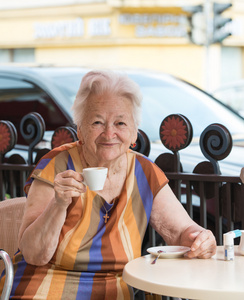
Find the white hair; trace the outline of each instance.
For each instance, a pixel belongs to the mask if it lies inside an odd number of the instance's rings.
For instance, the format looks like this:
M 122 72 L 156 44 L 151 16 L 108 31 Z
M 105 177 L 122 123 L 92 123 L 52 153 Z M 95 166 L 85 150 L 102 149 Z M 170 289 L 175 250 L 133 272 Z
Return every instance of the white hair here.
M 99 96 L 107 93 L 119 96 L 118 97 L 118 102 L 121 97 L 128 99 L 132 102 L 133 108 L 133 114 L 135 126 L 137 130 L 141 120 L 141 109 L 142 95 L 139 86 L 132 80 L 126 75 L 108 70 L 104 70 L 100 71 L 95 70 L 89 72 L 83 77 L 72 108 L 73 112 L 73 120 L 77 127 L 80 127 L 82 123 L 84 115 L 84 110 L 86 103 L 89 99 L 90 95 L 97 95 Z

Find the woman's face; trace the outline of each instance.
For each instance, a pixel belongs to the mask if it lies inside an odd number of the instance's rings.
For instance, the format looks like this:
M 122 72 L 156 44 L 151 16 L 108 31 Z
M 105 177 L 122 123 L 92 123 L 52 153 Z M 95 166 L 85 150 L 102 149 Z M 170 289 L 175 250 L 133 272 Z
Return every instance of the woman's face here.
M 132 103 L 128 99 L 109 94 L 105 94 L 101 96 L 92 95 L 86 103 L 84 117 L 81 128 L 78 129 L 78 134 L 79 138 L 84 144 L 83 148 L 85 157 L 96 164 L 100 164 L 115 160 L 121 156 L 127 151 L 131 144 L 135 142 L 137 138 L 137 130 L 134 123 Z

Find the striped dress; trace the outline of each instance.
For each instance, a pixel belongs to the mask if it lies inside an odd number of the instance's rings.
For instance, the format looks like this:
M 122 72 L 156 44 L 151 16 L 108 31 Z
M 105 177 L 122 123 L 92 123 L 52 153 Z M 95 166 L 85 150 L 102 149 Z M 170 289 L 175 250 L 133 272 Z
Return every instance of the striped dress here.
M 141 255 L 141 248 L 143 239 L 149 220 L 154 197 L 158 192 L 168 181 L 163 172 L 147 158 L 135 152 L 129 150 L 127 154 L 128 162 L 127 175 L 122 193 L 115 201 L 114 205 L 109 212 L 110 219 L 105 224 L 103 215 L 112 207 L 104 199 L 95 192 L 89 190 L 74 201 L 68 208 L 66 220 L 62 228 L 57 249 L 50 262 L 44 266 L 34 266 L 26 263 L 20 251 L 13 258 L 15 274 L 14 282 L 10 299 L 37 299 L 47 300 L 92 299 L 96 300 L 105 299 L 133 299 L 133 291 L 122 279 L 123 268 L 127 262 Z M 65 170 L 71 169 L 81 173 L 82 167 L 76 142 L 62 146 L 51 151 L 41 159 L 32 173 L 26 185 L 26 192 L 34 178 L 41 180 L 53 185 L 54 179 L 56 174 Z M 4 282 L 4 275 L 0 284 L 0 295 Z

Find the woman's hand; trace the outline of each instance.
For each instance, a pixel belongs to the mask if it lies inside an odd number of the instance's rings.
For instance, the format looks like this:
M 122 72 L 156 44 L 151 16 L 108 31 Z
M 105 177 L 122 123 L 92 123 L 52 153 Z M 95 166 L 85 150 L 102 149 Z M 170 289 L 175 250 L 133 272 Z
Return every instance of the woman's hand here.
M 212 257 L 216 252 L 216 242 L 215 238 L 213 234 L 210 230 L 202 229 L 204 230 L 200 231 L 187 232 L 183 235 L 187 234 L 188 235 L 187 239 L 188 239 L 191 245 L 190 246 L 191 250 L 187 253 L 187 257 L 192 258 L 197 257 L 206 259 Z M 191 230 L 192 229 L 188 230 L 191 231 Z
M 86 191 L 86 186 L 82 183 L 83 179 L 82 175 L 72 170 L 68 170 L 63 172 L 56 175 L 54 182 L 54 187 L 56 202 L 67 207 L 71 204 L 73 196 L 74 197 L 78 197 L 83 193 Z
M 214 236 L 210 230 L 206 230 L 191 219 L 182 205 L 175 196 L 169 186 L 167 185 L 159 191 L 154 200 L 150 220 L 151 225 L 163 238 L 168 245 L 178 245 L 190 247 L 192 249 L 186 254 L 190 258 L 196 257 L 203 258 L 209 258 L 216 253 L 216 241 Z

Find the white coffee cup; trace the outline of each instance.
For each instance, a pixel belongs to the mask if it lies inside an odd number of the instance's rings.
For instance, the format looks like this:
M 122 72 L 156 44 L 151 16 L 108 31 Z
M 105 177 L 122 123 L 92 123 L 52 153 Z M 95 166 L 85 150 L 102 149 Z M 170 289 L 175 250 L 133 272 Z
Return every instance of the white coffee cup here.
M 108 168 L 102 167 L 93 167 L 91 168 L 87 168 L 83 169 L 83 172 L 81 173 L 84 178 L 84 182 L 83 183 L 88 186 L 90 190 L 95 191 L 102 190 L 104 186 L 105 181 L 107 176 Z

